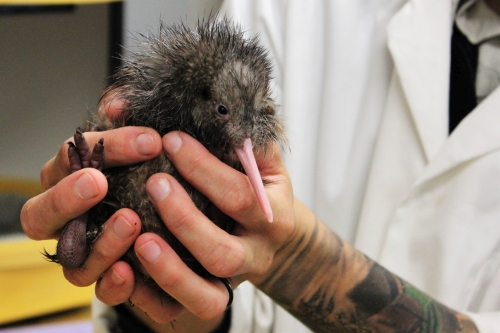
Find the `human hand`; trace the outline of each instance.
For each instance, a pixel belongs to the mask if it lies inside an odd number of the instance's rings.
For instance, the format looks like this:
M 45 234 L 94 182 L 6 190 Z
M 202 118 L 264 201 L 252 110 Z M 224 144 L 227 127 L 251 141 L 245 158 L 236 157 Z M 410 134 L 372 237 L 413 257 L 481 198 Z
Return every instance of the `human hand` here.
M 166 135 L 163 139 L 164 150 L 184 178 L 209 198 L 219 209 L 239 222 L 233 235 L 228 234 L 209 221 L 194 205 L 185 191 L 173 177 L 165 174 L 157 174 L 149 179 L 146 189 L 161 218 L 170 230 L 191 252 L 210 273 L 219 277 L 228 277 L 234 287 L 246 279 L 258 284 L 264 281 L 286 256 L 282 253 L 295 231 L 293 193 L 288 175 L 280 157 L 278 148 L 275 144 L 266 152 L 255 154 L 262 177 L 267 181 L 266 190 L 272 206 L 276 222 L 268 223 L 254 195 L 248 177 L 222 163 L 212 155 L 197 141 L 185 133 L 175 132 Z M 167 293 L 174 297 L 180 304 L 171 303 L 154 296 L 146 288 L 139 286 L 128 295 L 124 287 L 115 285 L 106 273 L 100 281 L 100 288 L 96 289 L 97 296 L 106 303 L 130 301 L 147 313 L 155 322 L 167 322 L 183 310 L 183 306 L 200 318 L 209 319 L 217 317 L 224 311 L 228 301 L 228 292 L 218 279 L 203 279 L 190 271 L 168 244 L 155 234 L 147 233 L 139 236 L 135 244 L 135 250 L 145 269 Z M 122 276 L 129 285 L 132 275 Z M 122 299 L 114 296 L 120 294 Z
M 28 201 L 23 207 L 21 213 L 21 224 L 24 231 L 30 238 L 37 240 L 55 238 L 57 239 L 62 228 L 68 221 L 88 210 L 104 198 L 107 190 L 107 181 L 102 173 L 92 168 L 86 168 L 70 174 L 67 145 L 63 144 L 55 157 L 46 163 L 41 172 L 41 182 L 46 191 Z M 103 273 L 107 269 L 119 259 L 134 242 L 140 231 L 141 224 L 137 215 L 132 210 L 124 209 L 117 212 L 107 222 L 102 235 L 94 244 L 93 249 L 85 265 L 85 269 L 64 270 L 65 277 L 72 283 L 79 286 L 89 285 L 96 281 Z M 153 130 L 148 128 L 134 127 L 126 127 L 110 131 L 95 133 L 89 132 L 85 133 L 86 139 L 92 145 L 103 137 L 106 146 L 105 159 L 105 166 L 110 167 L 131 164 L 151 159 L 161 153 L 161 137 Z M 124 103 L 115 97 L 112 91 L 100 101 L 99 112 L 111 117 L 115 116 L 120 113 Z M 123 263 L 117 266 L 123 270 Z

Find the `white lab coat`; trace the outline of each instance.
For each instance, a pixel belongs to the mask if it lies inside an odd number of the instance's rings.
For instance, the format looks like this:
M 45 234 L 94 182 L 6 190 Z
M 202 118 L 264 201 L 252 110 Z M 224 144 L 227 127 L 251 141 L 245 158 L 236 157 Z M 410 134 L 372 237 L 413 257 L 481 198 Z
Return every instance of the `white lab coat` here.
M 296 194 L 324 219 L 327 224 L 372 258 L 448 306 L 471 315 L 482 333 L 500 332 L 500 125 L 500 89 L 496 90 L 467 117 L 452 134 L 448 137 L 448 98 L 451 26 L 457 1 L 415 0 L 346 1 L 340 0 L 311 1 L 295 0 L 224 0 L 223 10 L 253 33 L 257 31 L 275 59 L 277 71 L 276 77 L 291 144 L 291 155 L 286 158 Z M 287 321 L 282 319 L 271 332 L 300 332 L 281 325 Z M 275 315 L 281 317 L 279 308 Z
M 456 0 L 223 0 L 222 12 L 240 22 L 251 35 L 257 32 L 275 62 L 276 94 L 285 117 L 291 152 L 285 158 L 297 196 L 318 214 L 331 228 L 381 264 L 445 304 L 472 316 L 482 333 L 500 332 L 500 125 L 500 89 L 495 91 L 448 136 L 448 88 L 451 27 Z M 231 333 L 307 333 L 307 329 L 250 284 L 246 283 L 236 288 Z M 96 305 L 94 319 L 99 320 L 106 309 Z
M 395 65 L 385 111 L 375 152 L 355 245 L 387 267 L 442 302 L 460 311 L 483 313 L 473 315 L 482 332 L 500 332 L 500 182 L 497 177 L 500 172 L 500 133 L 495 126 L 500 120 L 500 88 L 496 90 L 465 119 L 448 138 L 447 133 L 448 120 L 447 116 L 450 44 L 452 4 L 448 1 L 410 1 L 392 20 L 388 28 L 389 46 Z

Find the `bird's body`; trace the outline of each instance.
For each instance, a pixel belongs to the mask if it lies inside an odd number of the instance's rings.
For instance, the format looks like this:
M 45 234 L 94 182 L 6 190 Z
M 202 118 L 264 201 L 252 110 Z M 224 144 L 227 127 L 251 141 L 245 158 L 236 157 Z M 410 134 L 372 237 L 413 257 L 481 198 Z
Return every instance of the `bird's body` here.
M 198 140 L 213 154 L 228 165 L 240 170 L 245 170 L 255 187 L 262 186 L 262 180 L 240 163 L 243 153 L 253 147 L 264 151 L 272 141 L 283 143 L 286 139 L 276 113 L 276 107 L 270 93 L 271 66 L 265 50 L 259 46 L 256 39 L 245 39 L 241 30 L 226 20 L 210 19 L 199 24 L 195 32 L 181 24 L 170 27 L 161 27 L 158 36 L 146 37 L 141 51 L 134 54 L 114 76 L 113 83 L 108 89 L 118 91 L 118 97 L 125 100 L 127 107 L 117 118 L 99 117 L 87 122 L 85 131 L 103 131 L 124 126 L 145 126 L 153 128 L 163 135 L 175 129 L 187 132 Z M 191 268 L 202 276 L 206 273 L 204 269 L 168 230 L 158 216 L 145 192 L 145 183 L 150 176 L 159 172 L 170 173 L 184 186 L 199 209 L 220 227 L 230 232 L 235 222 L 222 213 L 204 196 L 183 179 L 165 155 L 161 154 L 157 158 L 137 165 L 104 169 L 108 182 L 108 193 L 104 200 L 90 211 L 88 221 L 100 228 L 115 211 L 124 207 L 131 208 L 139 214 L 143 225 L 142 232 L 154 232 L 162 236 Z M 60 239 L 57 253 L 51 258 L 65 266 L 62 259 L 65 245 Z M 138 260 L 131 249 L 124 258 L 139 272 Z M 273 220 L 265 206 L 265 199 L 259 199 L 268 218 Z M 256 188 L 255 192 L 259 196 L 264 192 Z M 87 234 L 93 234 L 90 229 L 87 225 Z M 72 262 L 69 266 L 83 265 Z M 87 243 L 95 241 L 90 236 Z

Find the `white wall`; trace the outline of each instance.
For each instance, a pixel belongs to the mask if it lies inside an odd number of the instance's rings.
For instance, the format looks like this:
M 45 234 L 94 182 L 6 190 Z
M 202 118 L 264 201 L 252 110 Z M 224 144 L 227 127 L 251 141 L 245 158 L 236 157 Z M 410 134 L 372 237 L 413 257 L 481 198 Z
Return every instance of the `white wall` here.
M 89 109 L 94 107 L 104 85 L 107 74 L 107 7 L 102 5 L 78 6 L 74 12 L 64 13 L 53 13 L 2 15 L 0 19 L 0 177 L 21 177 L 38 180 L 41 166 L 57 152 L 59 146 L 66 138 L 70 137 L 77 126 L 82 123 L 82 115 Z
M 107 5 L 83 5 L 71 13 L 32 14 L 0 15 L 0 177 L 19 177 L 38 180 L 42 165 L 53 156 L 64 141 L 73 134 L 75 127 L 81 124 L 83 117 L 88 110 L 94 110 L 108 74 L 107 67 L 108 54 Z M 201 16 L 219 8 L 221 0 L 127 0 L 125 4 L 125 46 L 137 44 L 130 37 L 130 32 L 156 31 L 160 18 L 167 23 L 182 20 L 187 21 L 192 26 Z
M 139 33 L 147 34 L 149 32 L 155 32 L 158 28 L 160 20 L 167 24 L 181 21 L 187 23 L 190 27 L 194 27 L 198 19 L 208 15 L 212 12 L 216 12 L 220 7 L 222 0 L 130 0 L 125 1 L 125 16 L 124 21 L 125 27 L 124 44 L 127 48 L 134 47 L 137 43 L 134 37 Z
M 209 15 L 212 12 L 217 12 L 220 7 L 222 0 L 128 0 L 125 2 L 124 25 L 124 38 L 123 43 L 126 49 L 135 50 L 138 43 L 139 34 L 157 33 L 160 20 L 165 24 L 169 24 L 181 22 L 187 23 L 192 29 L 198 20 Z

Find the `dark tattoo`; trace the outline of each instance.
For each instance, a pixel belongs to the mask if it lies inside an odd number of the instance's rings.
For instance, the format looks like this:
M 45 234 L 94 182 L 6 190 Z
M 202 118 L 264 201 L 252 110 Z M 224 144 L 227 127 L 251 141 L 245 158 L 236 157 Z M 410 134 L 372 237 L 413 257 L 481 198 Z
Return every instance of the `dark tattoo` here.
M 377 264 L 374 264 L 366 278 L 356 285 L 354 289 L 347 294 L 348 298 L 354 303 L 358 322 L 369 323 L 379 331 L 404 332 L 459 332 L 461 328 L 455 313 L 432 299 L 409 284 L 399 279 Z
M 333 313 L 334 307 L 334 302 L 332 298 L 327 296 L 319 289 L 310 299 L 306 300 L 301 300 L 298 306 L 299 311 L 303 313 L 307 317 L 311 318 L 311 321 L 321 323 L 326 326 L 331 324 L 328 319 L 329 315 Z
M 317 220 L 313 231 L 308 235 L 302 237 L 297 244 L 296 256 L 287 261 L 277 269 L 259 286 L 296 317 L 316 332 L 383 332 L 414 333 L 423 332 L 427 333 L 448 332 L 477 332 L 473 322 L 467 317 L 456 312 L 437 302 L 430 297 L 388 271 L 347 244 Z
M 369 317 L 380 312 L 397 297 L 399 293 L 397 282 L 391 274 L 380 266 L 375 264 L 370 271 L 367 277 L 353 288 L 347 295 L 350 300 L 355 304 L 359 315 L 363 315 L 365 317 Z

